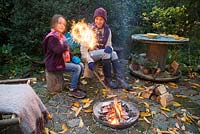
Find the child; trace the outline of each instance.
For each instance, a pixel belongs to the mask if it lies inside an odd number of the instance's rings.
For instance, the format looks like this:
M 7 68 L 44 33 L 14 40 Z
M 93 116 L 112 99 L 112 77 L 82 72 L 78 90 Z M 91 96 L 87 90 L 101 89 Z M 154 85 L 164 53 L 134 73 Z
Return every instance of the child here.
M 81 63 L 79 58 L 77 56 L 73 56 L 71 61 L 69 53 L 70 52 L 69 48 L 69 44 L 66 41 L 66 39 L 64 35 L 62 34 L 65 32 L 66 28 L 66 22 L 65 18 L 61 15 L 54 15 L 51 20 L 51 32 L 48 34 L 46 36 L 42 43 L 45 55 L 44 61 L 45 63 L 46 70 L 49 72 L 54 72 L 61 71 L 72 72 L 72 78 L 69 90 L 69 94 L 67 95 L 78 98 L 83 98 L 87 95 L 84 92 L 78 89 L 78 84 L 83 68 L 83 63 Z
M 92 71 L 94 70 L 94 62 L 99 60 L 102 59 L 103 63 L 104 82 L 108 87 L 113 88 L 117 88 L 121 87 L 127 89 L 133 88 L 125 81 L 121 68 L 120 61 L 119 61 L 117 53 L 113 50 L 112 46 L 111 37 L 111 31 L 109 27 L 106 23 L 107 19 L 107 13 L 105 9 L 101 7 L 95 10 L 93 18 L 94 19 L 94 23 L 90 24 L 94 31 L 95 30 L 98 43 L 94 49 L 93 50 L 89 50 L 91 49 L 85 47 L 85 45 L 81 45 L 81 53 L 83 61 L 87 63 L 86 66 L 88 68 Z M 117 83 L 114 83 L 112 80 L 111 70 L 111 66 L 113 66 L 113 70 Z

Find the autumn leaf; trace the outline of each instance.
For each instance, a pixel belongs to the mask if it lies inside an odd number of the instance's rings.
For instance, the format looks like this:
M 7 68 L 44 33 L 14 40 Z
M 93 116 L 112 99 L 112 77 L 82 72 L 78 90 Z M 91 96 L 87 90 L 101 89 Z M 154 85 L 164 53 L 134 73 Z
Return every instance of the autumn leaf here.
M 151 116 L 151 113 L 147 112 L 140 112 L 140 116 L 143 117 L 147 117 Z
M 105 95 L 109 92 L 108 91 L 107 89 L 102 89 L 102 94 Z
M 200 128 L 200 120 L 198 120 L 197 124 Z
M 148 103 L 146 102 L 142 102 L 145 104 L 146 108 L 149 108 L 150 107 Z
M 176 97 L 180 98 L 184 98 L 185 99 L 189 97 L 182 95 L 177 95 L 179 94 L 175 95 Z
M 126 94 L 121 94 L 120 93 L 119 98 L 123 99 L 124 98 L 128 98 L 128 95 Z
M 161 107 L 161 110 L 168 111 L 166 112 L 171 112 L 171 110 L 170 109 L 165 107 Z
M 81 83 L 81 84 L 86 85 L 87 83 L 87 81 L 86 80 L 82 80 Z
M 76 108 L 78 107 L 72 107 L 71 110 L 73 110 L 75 113 L 76 118 L 80 112 L 82 108 L 83 107 Z
M 182 105 L 179 103 L 174 101 L 173 104 L 174 107 L 180 107 Z
M 107 95 L 106 99 L 107 98 L 113 98 L 118 96 L 113 94 L 111 95 Z
M 76 102 L 73 103 L 73 106 L 78 108 L 79 106 L 80 108 L 80 103 L 76 101 Z
M 90 106 L 93 101 L 94 100 L 90 100 L 90 101 L 84 104 L 83 107 L 84 108 L 86 108 Z
M 178 123 L 176 122 L 175 124 L 176 128 L 180 129 L 180 127 Z
M 137 95 L 137 92 L 132 91 L 128 93 L 131 93 L 129 94 Z
M 53 119 L 53 114 L 52 113 L 48 113 L 48 119 L 51 120 Z
M 57 134 L 55 131 L 51 130 L 50 129 L 49 134 Z
M 82 119 L 82 118 L 80 118 L 79 126 L 81 129 L 84 125 L 84 123 Z
M 172 88 L 177 89 L 179 88 L 178 85 L 172 82 L 168 82 L 167 85 L 168 86 Z
M 62 127 L 61 127 L 63 131 L 67 131 L 68 129 L 68 127 L 64 124 L 62 124 Z
M 43 134 L 49 134 L 49 129 L 45 127 L 43 131 Z
M 128 93 L 128 90 L 126 89 L 122 89 L 123 92 Z
M 86 113 L 92 113 L 94 111 L 90 109 L 87 109 L 83 111 Z
M 91 100 L 88 98 L 84 98 L 86 99 L 82 99 L 81 102 L 86 103 L 87 103 Z
M 151 124 L 151 122 L 145 117 L 142 118 L 149 124 Z

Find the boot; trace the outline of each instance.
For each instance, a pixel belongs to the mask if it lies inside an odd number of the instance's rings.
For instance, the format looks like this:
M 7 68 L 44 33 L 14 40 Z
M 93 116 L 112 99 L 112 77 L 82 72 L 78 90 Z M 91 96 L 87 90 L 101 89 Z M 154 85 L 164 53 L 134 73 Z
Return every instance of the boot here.
M 114 89 L 118 87 L 119 86 L 115 85 L 117 84 L 112 81 L 111 67 L 111 63 L 110 59 L 107 59 L 103 60 L 103 66 L 104 80 L 105 85 L 107 85 L 109 87 Z
M 113 61 L 112 60 L 113 70 L 113 71 L 115 75 L 115 77 L 119 85 L 123 88 L 127 89 L 131 89 L 132 87 L 132 86 L 128 84 L 125 80 L 124 76 L 122 72 L 122 68 L 119 60 L 118 59 Z

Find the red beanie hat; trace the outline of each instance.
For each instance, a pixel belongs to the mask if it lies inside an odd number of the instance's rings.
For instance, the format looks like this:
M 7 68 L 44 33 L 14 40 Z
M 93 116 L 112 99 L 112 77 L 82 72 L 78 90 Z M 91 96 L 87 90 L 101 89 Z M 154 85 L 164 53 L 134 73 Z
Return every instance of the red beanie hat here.
M 107 12 L 104 8 L 100 7 L 101 8 L 98 8 L 95 10 L 93 18 L 95 19 L 98 15 L 99 16 L 103 17 L 106 22 L 107 20 Z

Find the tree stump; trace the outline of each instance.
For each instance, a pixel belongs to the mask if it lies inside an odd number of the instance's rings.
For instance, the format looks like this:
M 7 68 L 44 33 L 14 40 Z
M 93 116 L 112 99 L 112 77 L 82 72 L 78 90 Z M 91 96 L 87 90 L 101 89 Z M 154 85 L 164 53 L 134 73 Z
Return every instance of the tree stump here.
M 47 86 L 48 91 L 53 92 L 59 92 L 63 90 L 64 88 L 64 80 L 63 73 L 62 71 L 52 72 L 44 71 L 46 72 L 46 76 Z

